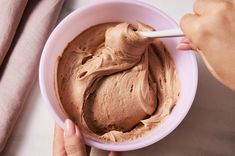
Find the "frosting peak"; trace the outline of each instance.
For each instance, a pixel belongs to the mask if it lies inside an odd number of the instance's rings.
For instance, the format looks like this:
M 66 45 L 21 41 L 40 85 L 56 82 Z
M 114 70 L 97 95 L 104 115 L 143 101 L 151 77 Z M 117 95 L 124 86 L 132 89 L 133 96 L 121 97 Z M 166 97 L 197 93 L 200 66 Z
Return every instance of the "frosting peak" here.
M 115 141 L 126 141 L 138 138 L 161 122 L 168 115 L 175 104 L 179 93 L 179 84 L 174 63 L 165 47 L 160 40 L 155 40 L 139 36 L 135 31 L 154 31 L 151 27 L 139 22 L 136 28 L 132 25 L 127 23 L 108 23 L 95 26 L 88 29 L 82 33 L 69 44 L 62 55 L 58 65 L 57 77 L 58 89 L 61 102 L 65 110 L 69 115 L 82 129 L 87 135 L 97 139 Z

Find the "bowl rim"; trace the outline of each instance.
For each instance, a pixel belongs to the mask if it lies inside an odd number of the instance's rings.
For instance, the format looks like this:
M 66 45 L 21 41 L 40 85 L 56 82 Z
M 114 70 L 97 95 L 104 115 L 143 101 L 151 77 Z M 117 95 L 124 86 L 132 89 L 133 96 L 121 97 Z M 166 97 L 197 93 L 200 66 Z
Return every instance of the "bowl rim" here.
M 68 21 L 78 14 L 85 11 L 90 9 L 95 6 L 107 4 L 124 3 L 133 5 L 138 5 L 143 8 L 153 10 L 154 12 L 158 12 L 161 16 L 169 20 L 174 27 L 178 27 L 178 24 L 170 17 L 165 13 L 155 6 L 153 6 L 145 2 L 133 0 L 103 0 L 101 1 L 96 1 L 94 2 L 81 7 L 75 10 L 63 19 L 55 28 L 50 35 L 44 47 L 41 57 L 39 67 L 39 83 L 42 96 L 46 106 L 49 112 L 52 116 L 55 121 L 60 127 L 64 128 L 64 123 L 61 119 L 57 114 L 47 98 L 45 86 L 46 83 L 44 79 L 44 70 L 43 66 L 46 55 L 47 50 L 50 44 L 54 37 L 67 22 Z M 192 104 L 195 97 L 198 83 L 198 68 L 196 58 L 194 53 L 191 53 L 191 60 L 193 65 L 192 74 L 193 74 L 192 78 L 194 79 L 193 82 L 194 82 L 192 87 L 191 85 L 191 93 L 189 103 L 179 118 L 178 122 L 173 123 L 174 125 L 170 127 L 169 128 L 169 129 L 164 131 L 164 132 L 158 139 L 154 138 L 150 139 L 142 139 L 141 141 L 133 142 L 126 142 L 118 144 L 108 144 L 100 142 L 98 142 L 88 138 L 85 138 L 86 145 L 87 144 L 104 150 L 115 151 L 126 151 L 139 149 L 150 145 L 160 140 L 172 132 L 183 120 L 187 114 Z M 194 52 L 191 50 L 189 50 L 189 52 Z

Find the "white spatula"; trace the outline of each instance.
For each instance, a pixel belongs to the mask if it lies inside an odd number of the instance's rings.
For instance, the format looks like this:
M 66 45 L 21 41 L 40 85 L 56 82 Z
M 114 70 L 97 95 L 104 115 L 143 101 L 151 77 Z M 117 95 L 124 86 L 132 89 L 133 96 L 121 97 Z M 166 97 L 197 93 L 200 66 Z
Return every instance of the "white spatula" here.
M 147 32 L 137 31 L 138 34 L 144 37 L 156 38 L 160 38 L 175 37 L 179 37 L 184 36 L 183 31 L 182 33 L 181 29 L 177 28 L 179 29 L 170 29 L 157 31 Z

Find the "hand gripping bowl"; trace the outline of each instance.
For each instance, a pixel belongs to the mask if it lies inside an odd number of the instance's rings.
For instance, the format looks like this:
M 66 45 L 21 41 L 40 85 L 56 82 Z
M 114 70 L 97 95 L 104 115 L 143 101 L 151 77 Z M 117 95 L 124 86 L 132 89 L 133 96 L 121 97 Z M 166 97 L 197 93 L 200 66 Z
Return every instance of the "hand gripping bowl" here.
M 120 0 L 118 1 L 111 0 L 107 1 L 103 1 L 94 3 L 78 9 L 65 18 L 54 30 L 47 41 L 42 54 L 40 62 L 39 77 L 41 93 L 45 101 L 46 105 L 57 124 L 63 128 L 65 119 L 68 118 L 67 114 L 61 109 L 60 104 L 55 87 L 55 77 L 56 73 L 57 57 L 60 56 L 67 44 L 72 40 L 80 33 L 90 27 L 97 24 L 109 22 L 126 21 L 124 22 L 135 23 L 139 21 L 150 25 L 158 30 L 177 28 L 177 24 L 169 17 L 157 8 L 151 6 L 141 2 L 130 0 Z M 166 38 L 162 40 L 169 50 L 175 62 L 181 85 L 181 92 L 179 100 L 171 113 L 162 124 L 154 129 L 145 136 L 136 140 L 127 142 L 118 143 L 114 144 L 115 143 L 100 142 L 86 138 L 84 139 L 88 145 L 98 148 L 110 151 L 124 151 L 138 149 L 153 144 L 166 136 L 174 130 L 180 123 L 183 120 L 190 108 L 194 99 L 197 87 L 198 73 L 197 65 L 195 55 L 191 52 L 180 53 L 176 51 L 176 45 L 180 42 L 180 38 Z

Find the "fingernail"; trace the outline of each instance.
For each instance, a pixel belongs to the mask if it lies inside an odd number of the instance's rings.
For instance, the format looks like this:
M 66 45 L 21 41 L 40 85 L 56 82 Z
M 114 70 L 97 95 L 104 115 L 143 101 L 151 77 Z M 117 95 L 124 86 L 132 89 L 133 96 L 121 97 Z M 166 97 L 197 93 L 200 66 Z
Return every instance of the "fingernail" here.
M 66 124 L 64 134 L 66 136 L 70 136 L 75 135 L 76 132 L 75 125 L 70 119 L 66 119 L 65 124 Z
M 191 50 L 192 49 L 189 44 L 181 43 L 177 45 L 176 49 L 179 50 Z
M 181 50 L 182 44 L 183 43 L 179 43 L 176 48 L 177 50 Z
M 182 37 L 181 43 L 184 43 L 189 44 L 190 42 L 190 40 L 184 37 L 183 39 Z

